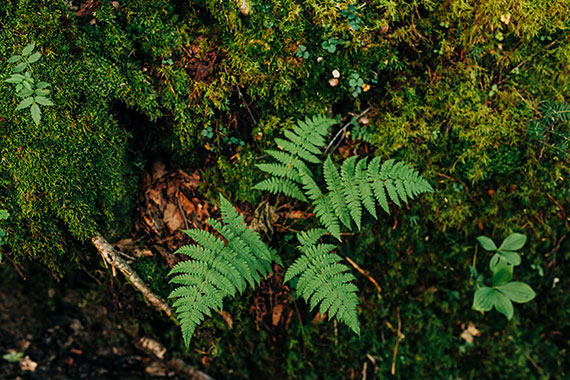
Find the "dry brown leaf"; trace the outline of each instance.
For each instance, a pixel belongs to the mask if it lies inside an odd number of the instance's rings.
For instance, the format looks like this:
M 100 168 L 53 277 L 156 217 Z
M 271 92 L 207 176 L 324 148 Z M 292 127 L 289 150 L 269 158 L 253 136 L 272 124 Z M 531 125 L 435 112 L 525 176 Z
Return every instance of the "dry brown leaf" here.
M 160 161 L 155 161 L 152 165 L 151 171 L 152 175 L 152 180 L 155 182 L 162 178 L 166 173 L 166 169 L 165 164 Z
M 162 205 L 164 201 L 161 189 L 160 189 L 153 188 L 148 191 L 148 198 L 154 202 L 157 206 L 162 207 Z
M 218 312 L 222 317 L 230 329 L 234 328 L 233 327 L 233 321 L 231 315 L 226 311 L 218 311 Z
M 179 193 L 179 199 L 182 207 L 187 216 L 194 214 L 196 212 L 196 208 L 195 206 L 183 193 Z
M 474 337 L 476 336 L 480 336 L 481 332 L 477 329 L 473 323 L 469 322 L 468 327 L 464 330 L 463 331 L 460 336 L 462 338 L 467 342 L 472 344 L 474 341 Z
M 272 315 L 272 322 L 273 326 L 277 326 L 279 323 L 281 319 L 281 315 L 282 315 L 284 309 L 284 305 L 282 304 L 278 304 L 273 308 Z
M 153 361 L 152 363 L 145 368 L 145 372 L 152 376 L 161 377 L 166 377 L 168 374 L 168 370 L 165 364 L 159 361 Z
M 29 371 L 33 372 L 37 369 L 38 364 L 32 360 L 31 360 L 29 356 L 25 356 L 25 357 L 20 359 L 19 364 L 20 367 L 22 371 Z
M 184 226 L 184 219 L 177 205 L 172 203 L 168 203 L 165 210 L 163 219 L 171 234 L 172 233 L 178 230 Z

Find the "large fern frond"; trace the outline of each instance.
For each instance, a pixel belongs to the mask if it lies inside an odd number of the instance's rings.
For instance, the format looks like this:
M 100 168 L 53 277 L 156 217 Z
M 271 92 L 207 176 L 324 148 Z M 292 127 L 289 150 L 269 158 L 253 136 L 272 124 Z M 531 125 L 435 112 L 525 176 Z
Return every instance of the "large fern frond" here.
M 302 232 L 297 235 L 300 244 L 298 248 L 302 254 L 289 268 L 285 274 L 284 281 L 286 282 L 298 276 L 296 288 L 299 294 L 309 303 L 311 310 L 318 306 L 321 314 L 328 313 L 329 320 L 336 317 L 338 321 L 344 323 L 356 333 L 360 334 L 357 311 L 358 298 L 356 293 L 358 289 L 351 281 L 355 279 L 347 266 L 340 263 L 341 257 L 331 252 L 336 246 L 317 242 L 328 232 L 322 229 L 314 229 L 306 232 Z
M 271 272 L 271 262 L 281 263 L 275 252 L 264 244 L 257 233 L 245 226 L 243 218 L 229 202 L 221 196 L 221 204 L 222 222 L 211 219 L 207 221 L 224 239 L 206 231 L 194 229 L 185 231 L 197 244 L 185 246 L 175 252 L 187 255 L 191 259 L 178 263 L 170 272 L 171 278 L 170 282 L 179 285 L 168 297 L 175 299 L 173 306 L 180 322 L 184 340 L 187 347 L 193 332 L 206 316 L 210 316 L 212 310 L 221 309 L 223 304 L 223 299 L 228 296 L 233 296 L 244 291 L 248 283 L 252 285 L 259 284 L 260 279 Z

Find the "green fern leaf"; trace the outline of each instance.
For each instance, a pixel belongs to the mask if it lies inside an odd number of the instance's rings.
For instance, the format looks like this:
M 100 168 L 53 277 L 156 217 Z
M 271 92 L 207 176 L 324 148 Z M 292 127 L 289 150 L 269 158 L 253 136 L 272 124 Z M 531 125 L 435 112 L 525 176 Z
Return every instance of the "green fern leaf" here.
M 332 206 L 335 214 L 340 221 L 348 228 L 350 229 L 350 218 L 348 212 L 348 206 L 342 191 L 343 189 L 340 176 L 329 155 L 323 164 L 323 172 L 326 184 L 329 191 L 327 195 Z
M 346 265 L 341 264 L 342 258 L 331 252 L 335 246 L 330 244 L 316 243 L 327 232 L 321 229 L 317 229 L 298 234 L 297 237 L 301 245 L 298 248 L 302 254 L 287 271 L 285 275 L 285 281 L 289 281 L 295 277 L 299 277 L 296 286 L 296 290 L 307 302 L 312 310 L 318 306 L 322 315 L 328 313 L 329 319 L 335 318 L 342 323 L 344 323 L 356 333 L 360 333 L 357 311 L 358 299 L 356 293 L 358 289 L 355 285 L 351 283 L 354 279 Z
M 185 231 L 197 244 L 182 247 L 175 252 L 187 255 L 191 259 L 179 263 L 173 267 L 169 274 L 171 278 L 170 283 L 178 285 L 168 297 L 174 299 L 173 306 L 181 325 L 184 340 L 187 347 L 196 328 L 206 317 L 211 315 L 211 311 L 222 308 L 224 298 L 243 292 L 247 284 L 254 285 L 259 283 L 260 279 L 271 271 L 271 262 L 279 261 L 275 252 L 269 249 L 261 240 L 259 235 L 245 225 L 243 218 L 226 198 L 220 197 L 220 208 L 222 215 L 222 222 L 211 219 L 207 221 L 225 240 L 225 241 L 209 232 L 197 229 Z

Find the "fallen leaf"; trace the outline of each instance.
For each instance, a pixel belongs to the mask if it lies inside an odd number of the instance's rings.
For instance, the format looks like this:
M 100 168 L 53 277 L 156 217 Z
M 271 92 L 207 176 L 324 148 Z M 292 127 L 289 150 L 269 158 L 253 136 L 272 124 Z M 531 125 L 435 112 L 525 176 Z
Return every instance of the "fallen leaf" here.
M 160 161 L 155 161 L 152 165 L 151 172 L 153 181 L 157 181 L 161 178 L 166 174 L 166 169 L 165 164 Z
M 272 315 L 272 322 L 273 326 L 277 326 L 279 323 L 282 314 L 284 309 L 284 305 L 282 304 L 278 304 L 273 308 Z
M 172 233 L 178 230 L 184 226 L 184 220 L 182 215 L 177 205 L 172 203 L 168 203 L 165 210 L 163 219 L 171 234 Z
M 218 311 L 218 312 L 222 317 L 230 329 L 234 328 L 233 327 L 233 321 L 231 315 L 226 311 Z
M 474 336 L 480 336 L 481 332 L 477 329 L 473 323 L 469 322 L 468 327 L 464 330 L 463 331 L 460 336 L 462 338 L 467 342 L 471 344 L 474 342 Z

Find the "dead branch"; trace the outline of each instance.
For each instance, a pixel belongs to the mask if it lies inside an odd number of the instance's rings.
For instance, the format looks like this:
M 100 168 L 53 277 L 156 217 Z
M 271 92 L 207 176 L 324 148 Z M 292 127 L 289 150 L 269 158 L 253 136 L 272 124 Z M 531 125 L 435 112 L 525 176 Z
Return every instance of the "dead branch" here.
M 104 262 L 110 264 L 113 269 L 117 269 L 124 274 L 132 285 L 143 294 L 146 299 L 157 311 L 166 313 L 165 314 L 178 324 L 177 320 L 174 316 L 171 308 L 157 295 L 151 290 L 130 266 L 113 248 L 103 236 L 97 235 L 91 239 L 91 240 L 104 260 Z

